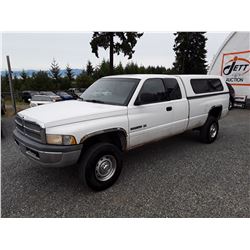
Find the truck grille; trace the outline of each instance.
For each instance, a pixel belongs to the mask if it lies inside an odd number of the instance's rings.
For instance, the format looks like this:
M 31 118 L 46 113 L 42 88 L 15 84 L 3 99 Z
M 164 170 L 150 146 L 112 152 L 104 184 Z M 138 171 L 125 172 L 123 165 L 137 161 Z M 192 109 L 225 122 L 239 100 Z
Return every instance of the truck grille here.
M 34 122 L 29 121 L 24 119 L 17 115 L 15 121 L 17 130 L 24 135 L 34 140 L 42 143 L 46 143 L 45 134 L 45 130 L 39 126 L 39 125 Z

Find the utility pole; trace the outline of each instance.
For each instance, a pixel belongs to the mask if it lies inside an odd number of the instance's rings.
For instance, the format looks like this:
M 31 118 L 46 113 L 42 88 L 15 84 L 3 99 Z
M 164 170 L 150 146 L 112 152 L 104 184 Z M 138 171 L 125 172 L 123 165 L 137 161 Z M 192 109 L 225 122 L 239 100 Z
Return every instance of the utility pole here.
M 113 71 L 114 57 L 114 32 L 109 32 L 110 40 L 110 52 L 109 50 L 110 54 L 110 58 L 109 67 L 110 75 L 113 75 Z
M 10 60 L 9 56 L 6 56 L 7 60 L 8 70 L 8 74 L 9 84 L 11 96 L 12 101 L 12 105 L 15 113 L 16 115 L 16 104 L 14 95 L 13 91 L 12 78 L 12 72 L 11 67 Z

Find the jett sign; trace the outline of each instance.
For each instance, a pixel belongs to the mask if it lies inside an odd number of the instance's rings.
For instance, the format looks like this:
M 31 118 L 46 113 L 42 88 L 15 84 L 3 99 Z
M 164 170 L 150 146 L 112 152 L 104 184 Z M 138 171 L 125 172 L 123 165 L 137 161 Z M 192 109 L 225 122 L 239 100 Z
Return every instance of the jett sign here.
M 250 51 L 245 51 L 241 52 L 236 52 L 223 54 L 221 69 L 221 75 L 225 77 L 227 82 L 231 84 L 235 84 L 240 83 L 244 84 L 247 80 L 247 75 L 249 74 L 250 70 Z

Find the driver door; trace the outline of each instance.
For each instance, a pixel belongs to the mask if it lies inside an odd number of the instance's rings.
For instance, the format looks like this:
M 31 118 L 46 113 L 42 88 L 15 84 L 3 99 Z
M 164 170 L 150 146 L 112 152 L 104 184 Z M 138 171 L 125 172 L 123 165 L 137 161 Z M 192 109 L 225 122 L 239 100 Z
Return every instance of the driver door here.
M 152 141 L 160 139 L 172 134 L 171 126 L 171 122 L 173 119 L 173 115 L 172 108 L 169 104 L 166 97 L 166 91 L 164 85 L 163 80 L 159 78 L 154 78 L 152 79 L 147 79 L 144 83 L 133 106 L 129 107 L 128 112 L 129 125 L 130 137 L 130 148 L 132 148 L 146 143 Z

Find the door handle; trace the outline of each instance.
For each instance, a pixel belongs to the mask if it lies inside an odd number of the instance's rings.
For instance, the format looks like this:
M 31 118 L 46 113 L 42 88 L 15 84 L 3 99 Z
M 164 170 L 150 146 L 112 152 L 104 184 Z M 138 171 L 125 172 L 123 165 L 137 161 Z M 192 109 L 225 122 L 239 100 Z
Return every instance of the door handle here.
M 170 107 L 166 107 L 166 111 L 171 111 L 172 110 L 172 106 L 168 106 Z

